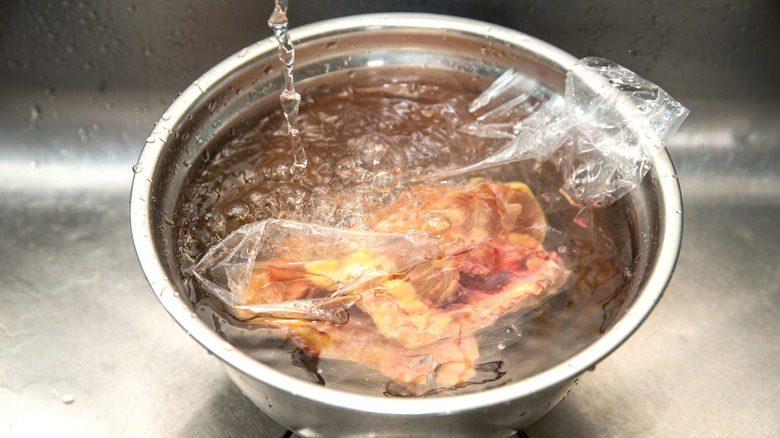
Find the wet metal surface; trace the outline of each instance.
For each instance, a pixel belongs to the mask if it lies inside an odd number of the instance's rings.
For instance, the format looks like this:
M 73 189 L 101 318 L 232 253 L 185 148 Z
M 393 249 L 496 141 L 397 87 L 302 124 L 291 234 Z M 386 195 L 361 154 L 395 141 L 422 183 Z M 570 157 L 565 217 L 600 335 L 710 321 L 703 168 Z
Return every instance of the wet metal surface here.
M 217 61 L 268 34 L 264 26 L 271 2 L 228 2 L 200 7 L 136 2 L 51 4 L 38 7 L 19 0 L 0 11 L 0 275 L 0 436 L 94 436 L 205 437 L 284 436 L 288 432 L 261 413 L 229 380 L 217 361 L 183 332 L 157 302 L 139 268 L 130 239 L 128 204 L 132 167 L 152 126 L 176 94 Z M 580 56 L 596 54 L 617 60 L 654 80 L 691 108 L 692 114 L 669 147 L 679 173 L 685 205 L 684 245 L 672 284 L 649 319 L 629 341 L 590 372 L 560 405 L 524 432 L 528 437 L 567 436 L 775 436 L 780 429 L 780 268 L 780 101 L 778 60 L 768 54 L 780 47 L 780 8 L 773 2 L 724 3 L 691 2 L 672 13 L 675 2 L 653 2 L 655 10 L 622 10 L 624 2 L 601 2 L 588 11 L 555 13 L 543 2 L 493 4 L 488 8 L 469 8 L 473 2 L 459 2 L 452 13 L 512 26 L 537 36 Z M 290 17 L 292 25 L 332 17 L 340 10 L 334 2 L 322 2 L 321 12 L 310 2 L 292 2 L 306 11 Z M 407 2 L 341 3 L 341 14 L 409 9 Z M 682 26 L 683 19 L 700 23 L 696 30 Z M 425 12 L 449 12 L 429 5 Z

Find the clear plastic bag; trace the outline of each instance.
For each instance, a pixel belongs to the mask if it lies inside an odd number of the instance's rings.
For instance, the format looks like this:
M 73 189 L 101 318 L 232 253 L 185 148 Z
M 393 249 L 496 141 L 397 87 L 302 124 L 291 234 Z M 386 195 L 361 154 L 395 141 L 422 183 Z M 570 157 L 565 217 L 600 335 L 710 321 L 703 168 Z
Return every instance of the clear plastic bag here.
M 355 292 L 372 282 L 409 269 L 438 255 L 438 248 L 425 233 L 381 233 L 361 232 L 284 220 L 271 219 L 246 225 L 235 231 L 206 253 L 193 269 L 193 274 L 209 292 L 230 308 L 235 315 L 243 319 L 285 319 L 322 320 L 339 324 L 347 323 L 348 315 L 344 310 L 361 297 Z
M 619 252 L 593 216 L 594 207 L 608 206 L 637 186 L 652 166 L 654 157 L 686 117 L 689 111 L 656 86 L 619 65 L 600 58 L 585 58 L 574 65 L 567 77 L 565 95 L 561 98 L 511 68 L 468 107 L 476 118 L 460 128 L 468 134 L 505 143 L 476 164 L 411 178 L 395 167 L 401 182 L 382 192 L 389 201 L 364 206 L 358 231 L 273 218 L 245 225 L 211 248 L 192 270 L 205 289 L 241 321 L 286 330 L 287 338 L 305 353 L 315 357 L 340 360 L 377 370 L 391 380 L 385 392 L 395 395 L 426 395 L 438 390 L 501 378 L 500 361 L 485 362 L 521 337 L 516 327 L 526 313 L 557 294 L 576 268 L 576 293 L 593 289 L 593 300 L 611 302 L 615 298 L 600 291 L 599 286 L 622 280 L 619 264 L 610 259 Z M 536 197 L 526 184 L 482 179 L 487 170 L 522 161 L 550 166 L 556 177 L 534 185 Z M 406 163 L 397 149 L 375 148 L 386 143 L 379 136 L 351 146 L 371 145 L 370 151 L 391 150 L 394 162 Z M 349 375 L 349 366 L 337 366 L 334 375 Z M 386 155 L 373 154 L 365 160 L 374 164 Z M 562 260 L 571 261 L 571 273 Z
M 473 336 L 507 314 L 521 314 L 555 293 L 568 275 L 559 256 L 542 248 L 546 227 L 544 216 L 530 189 L 521 183 L 502 184 L 477 179 L 461 189 L 446 185 L 420 185 L 400 194 L 391 204 L 372 212 L 369 231 L 354 231 L 284 220 L 268 220 L 246 225 L 209 250 L 194 267 L 193 274 L 212 295 L 228 306 L 228 310 L 244 321 L 287 328 L 289 339 L 309 354 L 320 357 L 350 360 L 378 369 L 413 394 L 486 380 L 485 375 L 499 375 L 477 365 L 478 345 Z
M 560 188 L 538 195 L 547 200 L 545 211 L 551 211 L 577 205 L 603 206 L 612 204 L 639 184 L 653 164 L 653 157 L 676 131 L 690 112 L 661 88 L 616 63 L 602 58 L 588 57 L 577 62 L 567 75 L 565 97 L 555 97 L 540 104 L 545 94 L 528 88 L 525 78 L 513 69 L 508 70 L 468 108 L 474 111 L 489 110 L 461 129 L 476 136 L 508 139 L 504 146 L 480 162 L 465 167 L 426 175 L 428 179 L 440 180 L 522 160 L 552 158 L 563 178 Z

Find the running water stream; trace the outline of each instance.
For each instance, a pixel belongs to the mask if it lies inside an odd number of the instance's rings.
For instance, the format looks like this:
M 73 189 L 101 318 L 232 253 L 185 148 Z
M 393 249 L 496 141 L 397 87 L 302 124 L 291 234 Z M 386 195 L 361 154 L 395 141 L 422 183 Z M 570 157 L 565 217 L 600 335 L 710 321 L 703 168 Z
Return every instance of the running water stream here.
M 288 0 L 276 0 L 274 10 L 268 21 L 268 25 L 272 30 L 279 45 L 279 58 L 283 65 L 283 73 L 285 85 L 280 97 L 281 104 L 288 126 L 288 134 L 293 152 L 294 162 L 290 169 L 294 177 L 301 177 L 306 174 L 307 159 L 298 127 L 298 114 L 301 97 L 294 89 L 293 67 L 295 54 L 293 45 L 288 33 L 288 21 L 287 16 Z

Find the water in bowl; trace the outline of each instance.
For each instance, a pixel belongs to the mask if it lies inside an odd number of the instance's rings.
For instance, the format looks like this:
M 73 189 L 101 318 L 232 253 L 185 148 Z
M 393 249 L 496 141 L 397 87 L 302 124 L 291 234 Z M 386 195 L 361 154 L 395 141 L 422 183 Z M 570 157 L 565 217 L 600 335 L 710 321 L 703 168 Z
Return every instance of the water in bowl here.
M 293 174 L 289 155 L 290 139 L 287 121 L 281 111 L 269 115 L 223 144 L 187 188 L 177 209 L 178 253 L 183 279 L 198 314 L 229 342 L 260 361 L 289 374 L 316 383 L 361 393 L 407 396 L 412 394 L 375 370 L 349 362 L 311 357 L 285 339 L 284 330 L 248 326 L 228 315 L 189 278 L 189 270 L 205 251 L 243 224 L 269 218 L 281 218 L 351 229 L 364 227 L 373 211 L 392 202 L 400 192 L 408 191 L 416 177 L 432 171 L 475 162 L 501 147 L 498 141 L 474 137 L 459 129 L 474 119 L 465 109 L 478 93 L 457 85 L 413 83 L 380 84 L 321 91 L 307 90 L 298 119 L 301 144 L 307 148 L 309 165 L 307 173 Z M 503 385 L 523 378 L 562 362 L 594 341 L 609 325 L 621 309 L 630 279 L 632 252 L 625 213 L 619 204 L 608 208 L 580 211 L 560 211 L 547 215 L 549 227 L 544 246 L 560 253 L 572 274 L 564 290 L 521 318 L 505 317 L 496 330 L 480 333 L 480 360 L 474 384 L 436 390 L 435 395 L 458 394 Z M 524 162 L 484 171 L 480 176 L 496 181 L 521 181 L 538 190 L 554 176 L 545 162 Z M 436 227 L 446 222 L 437 216 L 430 226 Z

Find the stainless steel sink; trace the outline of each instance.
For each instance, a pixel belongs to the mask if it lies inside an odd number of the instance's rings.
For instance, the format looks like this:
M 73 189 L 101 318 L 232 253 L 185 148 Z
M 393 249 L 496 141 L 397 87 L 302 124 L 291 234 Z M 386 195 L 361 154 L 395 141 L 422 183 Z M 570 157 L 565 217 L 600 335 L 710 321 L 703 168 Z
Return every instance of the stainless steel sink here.
M 52 434 L 71 436 L 289 436 L 289 432 L 269 419 L 238 391 L 213 359 L 183 333 L 158 304 L 140 270 L 130 240 L 128 203 L 132 167 L 153 125 L 180 90 L 226 56 L 270 34 L 264 24 L 273 6 L 271 1 L 187 5 L 183 2 L 75 1 L 46 4 L 11 1 L 0 12 L 0 301 L 0 435 L 16 437 Z M 653 314 L 627 343 L 596 367 L 558 407 L 522 433 L 528 436 L 773 436 L 780 428 L 780 343 L 780 230 L 780 62 L 774 54 L 780 47 L 780 5 L 773 1 L 729 2 L 660 0 L 646 3 L 611 1 L 563 6 L 549 2 L 427 2 L 401 1 L 345 2 L 292 0 L 290 19 L 293 26 L 347 14 L 388 11 L 416 11 L 461 15 L 522 30 L 580 56 L 593 54 L 613 59 L 661 85 L 693 111 L 669 146 L 682 185 L 685 210 L 683 249 L 673 281 Z

